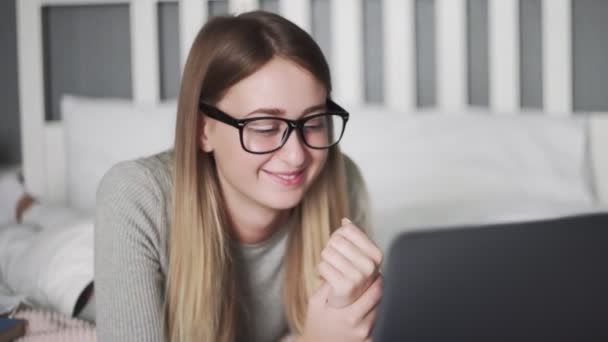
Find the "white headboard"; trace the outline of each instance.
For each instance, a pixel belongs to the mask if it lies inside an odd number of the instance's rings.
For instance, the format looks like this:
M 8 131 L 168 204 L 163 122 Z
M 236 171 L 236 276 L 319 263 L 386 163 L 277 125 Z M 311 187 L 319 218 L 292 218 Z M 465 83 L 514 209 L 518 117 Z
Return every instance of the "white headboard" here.
M 20 108 L 24 175 L 28 189 L 37 196 L 60 203 L 65 200 L 65 157 L 61 122 L 46 122 L 44 110 L 45 98 L 43 73 L 43 38 L 41 13 L 44 6 L 102 4 L 130 4 L 132 89 L 133 101 L 140 103 L 158 103 L 160 91 L 157 2 L 177 2 L 179 7 L 180 37 L 180 57 L 183 65 L 192 41 L 207 16 L 207 0 L 18 0 L 17 5 Z M 382 4 L 383 11 L 384 81 L 385 107 L 405 112 L 416 110 L 415 37 L 414 0 L 384 0 Z M 498 113 L 515 113 L 520 109 L 519 52 L 519 0 L 488 0 L 490 99 L 490 107 Z M 460 110 L 467 107 L 467 69 L 466 0 L 435 0 L 437 100 L 438 108 L 449 110 Z M 570 115 L 572 108 L 572 55 L 571 22 L 572 0 L 542 0 L 543 28 L 543 95 L 545 110 L 553 115 Z M 363 0 L 330 0 L 332 57 L 331 64 L 334 86 L 334 98 L 349 106 L 361 105 L 364 98 L 363 37 Z M 310 32 L 312 0 L 279 0 L 279 12 Z M 258 0 L 229 0 L 231 14 L 259 8 Z

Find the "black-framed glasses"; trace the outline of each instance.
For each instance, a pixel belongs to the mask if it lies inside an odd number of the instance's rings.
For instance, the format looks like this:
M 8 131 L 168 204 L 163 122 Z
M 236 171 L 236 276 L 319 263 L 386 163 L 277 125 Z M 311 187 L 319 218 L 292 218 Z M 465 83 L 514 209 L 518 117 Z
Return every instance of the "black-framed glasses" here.
M 199 111 L 209 117 L 239 129 L 240 142 L 245 151 L 255 154 L 262 154 L 274 152 L 283 146 L 295 129 L 306 146 L 313 149 L 326 149 L 337 144 L 341 139 L 350 114 L 337 104 L 329 99 L 326 102 L 326 111 L 322 113 L 306 116 L 298 120 L 291 120 L 283 118 L 267 116 L 242 119 L 236 119 L 214 106 L 199 100 Z

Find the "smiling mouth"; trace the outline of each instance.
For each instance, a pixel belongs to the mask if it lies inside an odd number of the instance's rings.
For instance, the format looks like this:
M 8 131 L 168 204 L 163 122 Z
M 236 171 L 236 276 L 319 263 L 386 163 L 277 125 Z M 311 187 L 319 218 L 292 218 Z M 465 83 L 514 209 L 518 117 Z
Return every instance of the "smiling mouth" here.
M 271 178 L 277 182 L 282 185 L 289 186 L 299 185 L 303 179 L 304 174 L 304 170 L 294 172 L 282 173 L 276 173 L 264 170 L 264 172 L 268 174 Z

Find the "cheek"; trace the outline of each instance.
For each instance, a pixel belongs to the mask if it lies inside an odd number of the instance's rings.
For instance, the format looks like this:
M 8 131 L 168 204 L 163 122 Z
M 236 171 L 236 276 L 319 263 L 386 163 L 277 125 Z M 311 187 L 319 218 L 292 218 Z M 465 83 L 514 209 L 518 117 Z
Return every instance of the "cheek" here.
M 311 164 L 313 164 L 315 168 L 315 175 L 318 175 L 325 165 L 327 161 L 329 155 L 328 150 L 313 150 L 311 154 Z
M 264 155 L 257 155 L 246 152 L 242 147 L 239 139 L 238 134 L 233 136 L 229 135 L 218 136 L 216 141 L 217 143 L 214 152 L 214 157 L 218 166 L 225 177 L 230 178 L 233 183 L 249 182 L 253 179 L 251 177 L 268 161 L 268 156 Z
M 213 147 L 214 156 L 216 160 L 230 160 L 232 155 L 236 158 L 240 157 L 240 153 L 244 152 L 240 146 L 240 142 L 239 138 L 238 131 L 231 127 L 217 126 L 216 129 L 210 137 Z
M 322 171 L 326 165 L 328 158 L 329 154 L 328 154 L 327 150 L 314 150 L 310 156 L 311 160 L 308 173 L 309 173 L 308 178 L 307 186 L 311 186 L 320 175 Z

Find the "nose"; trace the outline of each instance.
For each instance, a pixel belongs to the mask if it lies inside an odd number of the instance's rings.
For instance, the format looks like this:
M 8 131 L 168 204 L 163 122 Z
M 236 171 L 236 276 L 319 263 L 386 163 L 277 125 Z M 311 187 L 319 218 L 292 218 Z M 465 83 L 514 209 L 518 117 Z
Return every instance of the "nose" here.
M 301 166 L 305 163 L 307 156 L 307 148 L 301 140 L 301 138 L 296 130 L 293 130 L 285 143 L 279 151 L 278 150 L 280 159 L 287 163 L 292 167 L 297 168 Z

